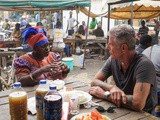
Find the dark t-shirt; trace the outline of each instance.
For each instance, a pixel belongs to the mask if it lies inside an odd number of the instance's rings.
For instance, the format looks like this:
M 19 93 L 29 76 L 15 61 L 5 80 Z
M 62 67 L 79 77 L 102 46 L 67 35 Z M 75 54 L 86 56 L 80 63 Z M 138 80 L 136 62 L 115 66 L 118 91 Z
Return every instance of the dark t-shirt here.
M 93 31 L 93 35 L 95 35 L 97 37 L 104 37 L 104 33 L 102 29 L 101 28 L 97 28 L 97 29 Z
M 153 109 L 157 103 L 156 77 L 155 70 L 153 65 L 151 61 L 144 55 L 140 54 L 136 54 L 134 57 L 133 61 L 128 67 L 125 74 L 123 74 L 121 65 L 119 61 L 117 60 L 112 60 L 109 58 L 106 62 L 105 64 L 99 72 L 106 76 L 107 78 L 112 75 L 113 75 L 114 80 L 117 87 L 118 87 L 122 90 L 123 90 L 126 95 L 133 95 L 133 93 L 134 87 L 137 82 L 150 83 L 151 85 L 150 93 L 149 94 L 147 99 L 146 104 L 143 110 L 147 112 L 152 112 Z
M 149 30 L 149 28 L 145 26 L 141 26 L 143 27 L 140 27 L 138 33 L 142 36 L 143 35 L 147 35 Z

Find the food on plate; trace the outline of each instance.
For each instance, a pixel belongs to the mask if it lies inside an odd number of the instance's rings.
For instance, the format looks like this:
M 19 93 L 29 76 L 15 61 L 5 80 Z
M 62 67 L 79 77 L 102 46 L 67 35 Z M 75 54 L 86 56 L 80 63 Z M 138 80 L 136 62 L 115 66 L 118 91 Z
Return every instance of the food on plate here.
M 80 104 L 82 104 L 87 101 L 87 97 L 83 94 L 85 93 L 80 92 L 76 92 L 76 93 L 79 97 Z
M 60 93 L 63 97 L 65 100 L 65 101 L 69 101 L 71 96 L 74 96 L 75 94 L 79 96 L 79 103 L 82 104 L 83 104 L 90 101 L 92 98 L 93 97 L 89 94 L 85 92 L 81 91 L 68 91 L 64 92 L 60 92 Z
M 109 120 L 106 116 L 102 115 L 97 111 L 92 111 L 91 113 L 85 114 L 81 116 L 76 117 L 75 120 Z

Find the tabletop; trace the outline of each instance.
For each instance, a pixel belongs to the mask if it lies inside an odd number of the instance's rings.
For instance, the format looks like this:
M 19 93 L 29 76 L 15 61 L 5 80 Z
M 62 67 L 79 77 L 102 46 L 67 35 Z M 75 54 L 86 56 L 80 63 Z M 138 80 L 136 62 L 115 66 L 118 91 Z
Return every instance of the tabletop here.
M 15 41 L 11 40 L 13 41 L 0 41 L 0 45 L 1 44 L 5 45 L 5 47 L 17 47 L 21 46 L 22 42 L 23 41 Z
M 159 119 L 155 117 L 148 113 L 144 112 L 136 112 L 128 109 L 122 108 L 116 108 L 114 113 L 110 113 L 106 112 L 100 113 L 107 116 L 112 120 L 157 120 Z M 8 120 L 10 119 L 9 110 L 8 96 L 10 92 L 10 90 L 8 90 L 0 93 L 0 120 Z M 77 81 L 69 81 L 64 85 L 67 87 L 71 87 L 75 90 L 81 90 L 87 92 L 88 92 L 89 88 L 90 87 L 88 83 L 81 82 Z M 113 104 L 107 101 L 93 97 L 92 100 L 102 106 L 106 108 L 107 108 L 111 106 L 115 106 Z M 26 92 L 27 92 L 28 98 L 30 98 L 34 96 L 35 94 L 35 89 L 38 87 L 36 86 L 32 87 L 23 87 Z M 95 107 L 92 107 L 88 109 L 85 109 L 82 105 L 80 108 L 80 113 L 84 113 L 93 111 L 94 109 L 95 111 Z M 28 120 L 36 120 L 36 115 L 34 115 L 28 114 Z

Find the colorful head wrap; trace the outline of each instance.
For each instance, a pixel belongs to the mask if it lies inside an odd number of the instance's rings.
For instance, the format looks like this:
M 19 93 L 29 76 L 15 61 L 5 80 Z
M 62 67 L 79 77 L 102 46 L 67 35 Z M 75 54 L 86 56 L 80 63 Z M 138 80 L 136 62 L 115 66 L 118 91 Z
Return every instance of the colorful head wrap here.
M 48 40 L 46 36 L 46 33 L 42 27 L 40 26 L 36 27 L 35 28 L 33 27 L 28 28 L 23 31 L 22 35 L 23 39 L 24 39 L 22 44 L 24 44 L 27 40 L 29 45 L 33 50 L 33 48 L 44 44 L 48 42 Z

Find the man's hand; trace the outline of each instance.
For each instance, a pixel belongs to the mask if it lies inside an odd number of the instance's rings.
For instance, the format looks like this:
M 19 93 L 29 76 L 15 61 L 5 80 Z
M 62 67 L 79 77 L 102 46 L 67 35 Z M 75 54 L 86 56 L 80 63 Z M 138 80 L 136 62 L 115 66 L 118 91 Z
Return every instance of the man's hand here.
M 126 94 L 120 89 L 116 86 L 116 85 L 112 87 L 110 91 L 110 95 L 111 93 L 110 97 L 113 103 L 115 103 L 119 108 L 122 101 L 124 105 L 125 103 L 126 105 Z
M 96 96 L 96 97 L 104 99 L 105 97 L 104 93 L 105 91 L 101 88 L 97 86 L 95 87 L 91 87 L 89 91 L 90 94 Z

